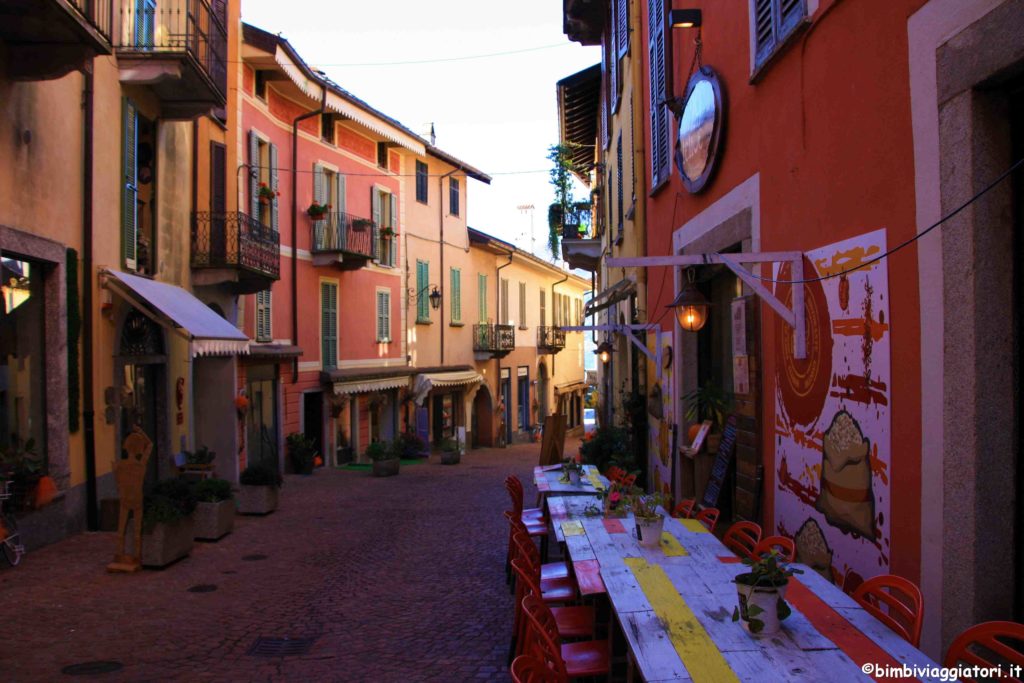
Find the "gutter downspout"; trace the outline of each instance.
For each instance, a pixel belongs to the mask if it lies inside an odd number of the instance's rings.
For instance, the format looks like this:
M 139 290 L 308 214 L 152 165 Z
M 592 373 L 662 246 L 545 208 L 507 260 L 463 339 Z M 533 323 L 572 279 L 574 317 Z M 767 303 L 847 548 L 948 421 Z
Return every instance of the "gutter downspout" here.
M 496 321 L 495 325 L 500 324 L 501 316 L 501 309 L 500 305 L 501 301 L 501 286 L 500 271 L 513 263 L 514 252 L 506 252 L 509 260 L 503 265 L 496 267 Z M 509 405 L 504 402 L 501 385 L 502 380 L 501 375 L 501 357 L 495 358 L 497 368 L 496 377 L 498 381 L 498 392 L 504 408 L 504 412 L 508 414 Z M 509 414 L 509 419 L 505 424 L 506 436 L 510 429 L 511 419 L 511 414 Z M 505 447 L 509 446 L 508 440 L 505 440 Z M 501 435 L 504 440 L 505 435 Z
M 461 169 L 457 167 L 439 177 L 439 220 L 440 238 L 439 242 L 440 256 L 440 285 L 439 289 L 444 293 L 444 249 L 445 245 L 444 238 L 444 217 L 443 194 L 443 179 L 448 178 Z M 444 304 L 444 297 L 442 294 L 440 309 L 440 365 L 444 366 L 445 330 L 445 326 L 443 321 L 445 309 Z M 417 303 L 423 292 L 417 294 Z
M 99 529 L 96 469 L 93 357 L 93 322 L 94 318 L 93 303 L 93 170 L 94 148 L 93 130 L 94 124 L 94 80 L 91 61 L 89 67 L 83 71 L 83 201 L 82 205 L 83 243 L 82 293 L 83 325 L 82 345 L 83 391 L 83 426 L 86 484 L 86 509 L 87 529 L 94 532 Z
M 292 217 L 292 271 L 291 275 L 292 285 L 292 345 L 299 346 L 298 322 L 298 308 L 297 245 L 297 217 L 298 213 L 297 196 L 298 138 L 298 124 L 304 120 L 324 113 L 326 102 L 327 88 L 322 86 L 322 97 L 319 109 L 301 115 L 295 118 L 292 123 L 292 195 L 291 199 Z M 298 356 L 293 361 L 293 383 L 298 382 Z

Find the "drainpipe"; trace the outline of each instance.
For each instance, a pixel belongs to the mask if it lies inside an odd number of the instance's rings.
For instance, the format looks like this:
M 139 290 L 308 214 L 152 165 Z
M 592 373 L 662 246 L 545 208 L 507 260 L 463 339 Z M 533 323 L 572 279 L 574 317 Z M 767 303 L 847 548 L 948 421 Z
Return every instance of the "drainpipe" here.
M 291 199 L 292 219 L 292 303 L 292 345 L 299 346 L 297 295 L 298 291 L 297 264 L 297 223 L 298 207 L 297 203 L 298 125 L 301 121 L 324 113 L 326 101 L 327 88 L 322 85 L 322 96 L 319 109 L 300 115 L 293 120 L 292 127 L 292 195 Z M 293 384 L 298 381 L 298 361 L 297 356 L 293 361 Z
M 496 325 L 500 324 L 501 318 L 501 311 L 500 302 L 501 289 L 500 271 L 511 264 L 513 260 L 514 252 L 507 251 L 508 261 L 503 265 L 496 267 L 496 308 Z M 505 407 L 507 413 L 509 405 L 504 404 L 504 397 L 501 392 L 501 359 L 499 356 L 496 360 L 497 371 L 496 376 L 498 380 L 498 392 Z M 506 435 L 509 429 L 509 423 L 506 423 Z M 506 447 L 509 445 L 506 440 Z M 509 417 L 511 421 L 511 415 Z
M 93 76 L 90 65 L 83 73 L 83 201 L 82 205 L 83 241 L 82 295 L 83 323 L 82 345 L 83 391 L 83 426 L 86 484 L 86 517 L 88 530 L 96 532 L 99 528 L 96 471 L 94 389 L 93 364 L 93 258 L 92 254 L 93 240 L 93 139 L 94 101 Z
M 448 178 L 460 169 L 454 167 L 452 170 L 439 177 L 439 215 L 440 237 L 439 245 L 440 253 L 440 283 L 439 288 L 443 294 L 445 290 L 444 286 L 444 220 L 443 197 L 443 179 Z M 445 330 L 445 326 L 443 321 L 445 309 L 444 302 L 444 297 L 442 295 L 440 309 L 440 365 L 444 367 Z M 417 302 L 423 293 L 421 292 L 417 294 Z

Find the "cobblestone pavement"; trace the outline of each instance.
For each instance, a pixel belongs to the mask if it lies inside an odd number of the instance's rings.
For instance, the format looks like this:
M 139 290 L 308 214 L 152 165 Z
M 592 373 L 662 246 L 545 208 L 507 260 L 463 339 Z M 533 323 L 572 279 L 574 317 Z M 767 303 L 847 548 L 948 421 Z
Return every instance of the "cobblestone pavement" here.
M 321 470 L 311 477 L 287 477 L 279 510 L 266 518 L 237 517 L 235 531 L 217 543 L 197 544 L 190 557 L 163 570 L 116 576 L 103 571 L 115 548 L 114 533 L 84 533 L 27 555 L 17 568 L 0 568 L 0 681 L 75 681 L 60 671 L 67 665 L 109 659 L 124 664 L 117 673 L 82 677 L 86 680 L 133 681 L 424 681 L 509 680 L 504 666 L 513 602 L 504 581 L 507 497 L 502 481 L 509 472 L 516 472 L 531 493 L 531 468 L 537 461 L 537 444 L 507 448 L 470 451 L 456 467 L 441 466 L 436 460 L 405 467 L 397 478 L 374 479 L 364 472 Z M 315 638 L 307 655 L 268 658 L 247 654 L 256 638 Z M 199 584 L 216 584 L 215 592 L 193 593 L 186 589 Z M 244 559 L 250 555 L 266 555 L 262 560 Z

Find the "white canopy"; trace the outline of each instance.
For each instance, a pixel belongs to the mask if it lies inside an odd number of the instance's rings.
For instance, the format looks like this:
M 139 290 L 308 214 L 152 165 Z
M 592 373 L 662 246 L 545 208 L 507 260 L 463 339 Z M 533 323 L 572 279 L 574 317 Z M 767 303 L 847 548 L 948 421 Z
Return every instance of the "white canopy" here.
M 335 395 L 353 394 L 380 391 L 407 386 L 409 382 L 408 376 L 349 381 L 333 382 L 333 390 Z
M 163 326 L 180 334 L 191 341 L 194 356 L 249 354 L 249 339 L 242 332 L 189 292 L 177 286 L 107 268 L 103 272 L 107 276 L 105 285 L 141 311 Z
M 472 370 L 457 371 L 434 373 L 427 373 L 416 375 L 413 392 L 414 400 L 417 405 L 422 405 L 424 400 L 432 389 L 441 387 L 472 386 L 482 382 L 483 378 L 480 374 Z

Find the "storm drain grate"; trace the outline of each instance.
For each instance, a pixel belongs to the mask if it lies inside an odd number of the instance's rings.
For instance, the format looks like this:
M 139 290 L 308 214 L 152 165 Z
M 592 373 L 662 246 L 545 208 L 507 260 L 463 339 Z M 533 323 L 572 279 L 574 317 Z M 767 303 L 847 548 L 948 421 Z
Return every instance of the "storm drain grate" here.
M 271 638 L 259 637 L 251 646 L 247 654 L 262 657 L 281 657 L 303 655 L 308 653 L 314 642 L 315 638 Z
M 80 676 L 95 675 L 115 672 L 121 670 L 123 667 L 122 663 L 115 661 L 92 661 L 65 666 L 61 670 L 63 674 L 73 676 Z
M 241 559 L 244 561 L 254 561 L 265 560 L 269 556 L 262 554 L 251 554 L 242 557 Z
M 213 592 L 217 590 L 217 586 L 212 584 L 198 584 L 200 585 L 195 585 L 188 588 L 187 591 L 193 593 L 208 593 Z

